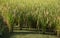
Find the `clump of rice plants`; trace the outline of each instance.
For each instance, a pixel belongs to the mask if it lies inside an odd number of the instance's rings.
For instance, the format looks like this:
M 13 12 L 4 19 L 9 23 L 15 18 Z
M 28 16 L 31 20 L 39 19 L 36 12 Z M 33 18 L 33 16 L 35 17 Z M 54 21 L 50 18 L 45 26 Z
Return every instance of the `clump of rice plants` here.
M 54 30 L 60 29 L 59 26 L 60 28 L 60 23 L 59 25 L 60 21 L 59 22 L 60 15 L 60 11 L 59 11 L 60 9 L 60 5 L 59 0 L 36 0 L 38 1 L 34 0 L 0 0 L 0 8 L 1 6 L 0 10 L 2 14 L 2 15 L 7 23 L 9 28 L 11 29 L 11 26 L 13 26 L 15 22 L 16 23 L 21 26 L 19 27 L 21 28 L 23 26 L 28 26 L 30 28 L 34 27 L 38 29 L 38 30 L 43 29 L 43 33 L 44 32 L 47 30 L 45 29 L 49 27 L 51 29 L 52 28 Z

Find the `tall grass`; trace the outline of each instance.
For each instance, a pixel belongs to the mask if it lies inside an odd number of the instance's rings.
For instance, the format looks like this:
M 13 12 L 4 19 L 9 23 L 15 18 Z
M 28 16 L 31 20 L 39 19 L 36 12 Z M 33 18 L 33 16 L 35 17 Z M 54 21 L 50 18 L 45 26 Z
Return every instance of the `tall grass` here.
M 9 29 L 11 29 L 11 26 L 15 24 L 13 23 L 18 23 L 18 25 L 22 26 L 20 25 L 28 26 L 30 28 L 36 26 L 35 28 L 37 28 L 39 30 L 41 28 L 44 30 L 42 31 L 46 31 L 47 26 L 50 28 L 58 30 L 56 29 L 59 29 L 60 31 L 60 5 L 59 0 L 0 0 L 0 12 L 2 13 L 2 17 L 3 16 L 5 21 L 7 22 Z

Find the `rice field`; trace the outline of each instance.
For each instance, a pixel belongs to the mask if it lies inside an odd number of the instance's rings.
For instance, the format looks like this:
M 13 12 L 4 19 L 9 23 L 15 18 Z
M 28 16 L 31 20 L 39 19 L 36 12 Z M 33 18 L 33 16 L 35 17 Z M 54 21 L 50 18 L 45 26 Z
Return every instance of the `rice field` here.
M 39 29 L 43 29 L 43 32 L 47 31 L 46 30 L 46 28 L 53 29 L 55 31 L 57 31 L 57 35 L 59 35 L 60 33 L 60 1 L 59 3 L 60 0 L 0 0 L 0 14 L 3 18 L 4 22 L 6 22 L 9 29 L 9 33 L 12 29 L 12 26 L 15 25 L 19 25 L 21 29 L 22 26 L 26 26 L 30 28 L 34 28 L 33 27 L 39 30 Z

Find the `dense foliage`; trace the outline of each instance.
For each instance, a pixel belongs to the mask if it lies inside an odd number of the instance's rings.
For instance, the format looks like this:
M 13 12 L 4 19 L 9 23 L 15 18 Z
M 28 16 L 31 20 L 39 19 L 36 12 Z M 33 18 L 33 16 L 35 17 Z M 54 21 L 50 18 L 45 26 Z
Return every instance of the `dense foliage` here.
M 60 0 L 36 0 L 38 1 L 34 0 L 0 0 L 0 12 L 4 19 L 7 23 L 9 28 L 9 30 L 11 30 L 11 26 L 15 24 L 13 23 L 15 23 L 21 26 L 21 25 L 25 26 L 29 26 L 27 27 L 32 28 L 33 27 L 38 29 L 38 31 L 41 27 L 43 30 L 44 31 L 46 31 L 46 28 L 48 28 L 56 30 L 60 30 L 60 1 L 59 3 Z

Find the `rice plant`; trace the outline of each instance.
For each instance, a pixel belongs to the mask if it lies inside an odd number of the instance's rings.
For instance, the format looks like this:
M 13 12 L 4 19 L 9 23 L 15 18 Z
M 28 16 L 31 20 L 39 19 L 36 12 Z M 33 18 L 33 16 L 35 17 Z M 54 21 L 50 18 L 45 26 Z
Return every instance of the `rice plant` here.
M 30 28 L 34 27 L 38 29 L 39 31 L 42 27 L 43 31 L 44 32 L 45 32 L 47 27 L 57 30 L 59 30 L 60 32 L 60 27 L 59 29 L 60 25 L 60 4 L 59 0 L 0 0 L 0 10 L 1 14 L 6 22 L 7 22 L 7 23 L 10 31 L 11 29 L 11 27 L 15 24 L 13 23 L 18 23 L 16 24 L 20 26 L 20 28 L 23 26 L 28 26 Z

